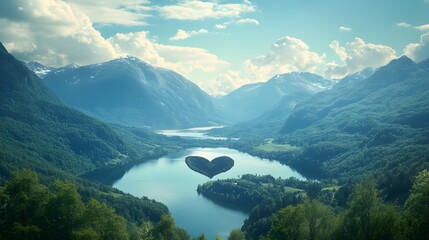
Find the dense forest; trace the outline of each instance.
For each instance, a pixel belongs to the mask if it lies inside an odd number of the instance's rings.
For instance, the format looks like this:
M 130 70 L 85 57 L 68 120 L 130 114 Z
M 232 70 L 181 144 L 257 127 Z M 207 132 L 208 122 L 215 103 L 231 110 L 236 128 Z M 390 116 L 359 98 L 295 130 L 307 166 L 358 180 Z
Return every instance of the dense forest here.
M 418 172 L 429 168 L 429 120 L 428 109 L 429 89 L 427 84 L 429 75 L 428 68 L 429 60 L 417 63 L 404 56 L 380 68 L 367 78 L 349 80 L 347 76 L 331 89 L 316 94 L 298 104 L 282 124 L 276 131 L 272 131 L 273 126 L 270 122 L 254 124 L 254 129 L 246 128 L 246 123 L 228 128 L 214 131 L 232 137 L 240 137 L 239 141 L 231 142 L 230 147 L 257 156 L 280 161 L 298 170 L 308 178 L 315 179 L 334 185 L 356 182 L 366 174 L 373 174 L 380 186 L 380 190 L 387 196 L 389 201 L 405 202 L 414 178 Z
M 423 170 L 415 179 L 410 193 L 404 205 L 385 202 L 378 189 L 378 184 L 373 177 L 365 177 L 354 185 L 334 186 L 327 187 L 315 182 L 301 181 L 294 179 L 275 179 L 270 176 L 260 176 L 246 175 L 239 179 L 218 180 L 199 186 L 198 191 L 205 196 L 221 204 L 227 205 L 233 203 L 237 204 L 244 203 L 252 208 L 250 216 L 245 222 L 242 228 L 248 239 L 429 239 L 429 231 L 427 227 L 429 225 L 429 171 Z
M 86 201 L 82 201 L 82 197 L 78 192 L 76 187 L 72 182 L 65 180 L 56 180 L 52 186 L 47 186 L 40 183 L 37 173 L 28 170 L 21 171 L 12 173 L 12 177 L 0 190 L 0 239 L 7 239 L 180 239 L 189 239 L 187 232 L 177 227 L 170 215 L 164 213 L 156 224 L 149 221 L 136 222 L 127 220 L 123 217 L 116 214 L 114 209 L 103 203 L 92 198 Z M 132 211 L 139 212 L 134 207 Z

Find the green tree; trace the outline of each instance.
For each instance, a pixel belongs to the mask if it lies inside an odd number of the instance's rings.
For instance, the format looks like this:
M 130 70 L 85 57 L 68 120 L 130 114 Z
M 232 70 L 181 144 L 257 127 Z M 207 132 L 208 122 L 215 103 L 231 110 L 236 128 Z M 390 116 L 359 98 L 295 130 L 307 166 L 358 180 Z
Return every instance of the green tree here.
M 405 204 L 406 216 L 409 227 L 408 232 L 408 237 L 411 239 L 429 239 L 429 170 L 424 170 L 418 174 L 414 182 L 411 193 Z
M 137 239 L 146 240 L 154 240 L 156 239 L 154 235 L 154 226 L 151 222 L 147 221 L 144 221 L 142 225 L 139 230 L 139 238 Z
M 372 178 L 367 178 L 356 184 L 350 198 L 349 203 L 350 207 L 343 217 L 336 235 L 337 239 L 394 239 L 398 232 L 399 215 L 394 207 L 383 203 L 380 198 L 376 187 L 376 183 Z
M 289 239 L 294 240 L 301 239 L 302 235 L 302 224 L 304 220 L 304 217 L 300 206 L 289 206 L 282 209 L 275 215 L 273 223 L 271 228 L 268 234 L 269 239 Z
M 230 233 L 228 237 L 228 240 L 245 240 L 246 238 L 244 233 L 239 229 L 233 229 Z
M 301 203 L 301 210 L 303 215 L 304 223 L 304 229 L 307 236 L 305 238 L 310 240 L 321 239 L 329 239 L 331 234 L 333 231 L 335 223 L 335 219 L 332 210 L 326 206 L 322 204 L 316 200 L 312 200 L 306 199 L 302 205 Z
M 41 230 L 39 225 L 43 212 L 42 210 L 50 196 L 49 191 L 46 187 L 40 184 L 37 174 L 27 169 L 21 171 L 13 172 L 11 180 L 5 184 L 4 188 L 0 189 L 0 205 L 4 207 L 0 207 L 1 225 L 2 225 L 0 234 L 7 239 L 39 239 Z
M 197 238 L 195 239 L 199 240 L 207 240 L 207 239 L 204 233 L 203 233 Z
M 44 238 L 47 239 L 70 239 L 74 230 L 78 230 L 82 222 L 82 216 L 84 212 L 84 205 L 78 192 L 75 186 L 69 182 L 56 180 L 54 186 L 54 196 L 49 201 L 46 207 L 46 230 Z
M 84 228 L 77 230 L 72 233 L 71 239 L 76 240 L 80 240 L 95 239 L 93 240 L 101 239 L 100 235 L 94 229 L 90 228 Z
M 154 229 L 154 234 L 158 240 L 183 240 L 190 239 L 189 235 L 185 230 L 178 228 L 175 224 L 174 220 L 171 215 L 163 215 L 160 220 L 156 225 Z
M 82 218 L 83 223 L 82 226 L 83 229 L 93 229 L 97 233 L 99 237 L 94 239 L 100 239 L 107 240 L 111 239 L 113 240 L 128 239 L 126 224 L 125 219 L 115 214 L 114 209 L 109 207 L 105 204 L 97 201 L 91 198 L 87 204 L 86 203 L 86 208 Z

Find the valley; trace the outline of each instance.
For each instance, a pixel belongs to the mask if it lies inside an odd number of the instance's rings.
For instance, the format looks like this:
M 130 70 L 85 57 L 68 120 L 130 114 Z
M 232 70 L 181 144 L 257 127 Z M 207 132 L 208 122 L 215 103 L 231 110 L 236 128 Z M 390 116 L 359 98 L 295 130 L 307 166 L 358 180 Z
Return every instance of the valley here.
M 107 211 L 122 233 L 121 240 L 142 231 L 150 239 L 188 239 L 199 236 L 228 239 L 235 231 L 249 239 L 281 239 L 285 236 L 308 239 L 315 227 L 308 225 L 311 219 L 320 223 L 317 228 L 321 237 L 339 239 L 369 239 L 386 235 L 388 240 L 426 237 L 424 218 L 427 208 L 420 211 L 412 203 L 428 203 L 420 194 L 427 192 L 429 161 L 429 59 L 418 63 L 403 55 L 376 69 L 368 68 L 335 81 L 305 71 L 278 74 L 264 82 L 245 85 L 224 96 L 211 96 L 175 71 L 153 66 L 135 57 L 129 56 L 83 66 L 73 65 L 57 68 L 31 62 L 24 65 L 0 45 L 1 117 L 0 140 L 0 200 L 6 208 L 0 209 L 1 219 L 8 227 L 2 230 L 0 237 L 13 238 L 28 230 L 40 233 L 39 237 L 54 238 L 60 233 L 49 227 L 52 222 L 37 221 L 56 208 L 62 193 L 74 199 L 84 216 L 97 208 Z M 33 186 L 37 191 L 28 194 L 50 193 L 48 198 L 37 197 L 41 212 L 35 211 L 28 222 L 13 217 L 15 211 L 21 210 L 9 201 Z M 87 222 L 79 215 L 71 226 L 78 226 L 62 237 L 68 238 L 104 232 Z M 381 232 L 360 222 L 365 211 L 372 211 L 367 220 L 382 226 Z M 16 196 L 13 190 L 19 181 L 25 181 Z
M 277 162 L 270 161 L 266 159 L 262 159 L 228 148 L 188 148 L 179 152 L 170 154 L 161 158 L 152 160 L 133 167 L 121 178 L 116 181 L 112 186 L 125 192 L 130 193 L 135 196 L 146 196 L 150 198 L 156 199 L 166 204 L 174 217 L 178 226 L 186 228 L 193 237 L 203 233 L 211 239 L 218 235 L 225 239 L 233 228 L 240 228 L 249 213 L 249 209 L 245 210 L 240 208 L 240 203 L 236 206 L 221 206 L 201 196 L 197 192 L 197 186 L 210 180 L 207 177 L 195 172 L 188 168 L 185 162 L 185 157 L 197 155 L 210 159 L 221 156 L 228 156 L 235 160 L 233 168 L 226 172 L 220 174 L 213 177 L 212 180 L 235 178 L 244 174 L 254 174 L 263 175 L 270 174 L 275 177 L 304 179 L 301 175 L 288 167 Z M 198 218 L 198 225 L 194 220 Z M 219 221 L 219 219 L 224 219 L 224 221 Z

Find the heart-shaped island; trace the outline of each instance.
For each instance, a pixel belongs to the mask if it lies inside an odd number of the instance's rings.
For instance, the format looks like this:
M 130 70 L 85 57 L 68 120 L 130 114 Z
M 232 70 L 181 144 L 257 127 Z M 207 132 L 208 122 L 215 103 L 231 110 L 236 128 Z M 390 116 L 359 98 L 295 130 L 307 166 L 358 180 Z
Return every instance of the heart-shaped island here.
M 188 167 L 194 171 L 206 176 L 210 178 L 210 179 L 214 177 L 216 175 L 227 171 L 231 169 L 234 165 L 234 161 L 232 158 L 225 156 L 218 157 L 210 161 L 207 159 L 203 157 L 197 156 L 189 156 L 187 157 L 186 157 L 185 161 Z

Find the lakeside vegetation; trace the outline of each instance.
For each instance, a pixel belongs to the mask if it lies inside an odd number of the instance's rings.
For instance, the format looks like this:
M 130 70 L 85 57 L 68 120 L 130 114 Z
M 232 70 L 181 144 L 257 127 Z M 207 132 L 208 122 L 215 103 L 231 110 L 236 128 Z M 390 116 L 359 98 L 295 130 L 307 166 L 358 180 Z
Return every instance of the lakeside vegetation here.
M 266 139 L 266 142 L 263 144 L 254 147 L 255 150 L 267 152 L 288 152 L 300 150 L 300 148 L 286 143 L 284 144 L 279 144 L 273 143 L 274 139 L 272 138 Z
M 177 227 L 171 216 L 166 213 L 155 223 L 142 219 L 138 221 L 130 221 L 115 213 L 115 209 L 103 203 L 92 198 L 84 201 L 77 188 L 72 182 L 65 180 L 56 180 L 53 185 L 49 187 L 40 183 L 37 173 L 28 170 L 11 173 L 13 177 L 0 188 L 0 239 L 7 239 L 122 239 L 166 239 L 183 240 L 191 238 L 186 231 Z M 137 209 L 133 209 L 134 213 L 138 213 Z M 133 204 L 133 208 L 137 206 Z
M 415 179 L 411 192 L 404 205 L 399 205 L 387 203 L 383 200 L 377 187 L 377 183 L 372 177 L 366 177 L 354 185 L 340 187 L 336 186 L 322 188 L 321 184 L 289 179 L 285 180 L 273 178 L 269 176 L 258 176 L 246 175 L 239 179 L 229 179 L 206 183 L 198 188 L 199 192 L 211 199 L 215 199 L 217 203 L 228 204 L 232 202 L 237 203 L 247 203 L 252 208 L 250 216 L 245 222 L 242 229 L 246 235 L 246 239 L 284 239 L 428 239 L 429 235 L 429 181 L 429 171 L 423 170 Z M 306 195 L 299 192 L 288 193 L 284 190 L 284 184 L 305 189 Z M 249 201 L 248 196 L 254 196 Z M 285 198 L 279 196 L 290 196 Z

